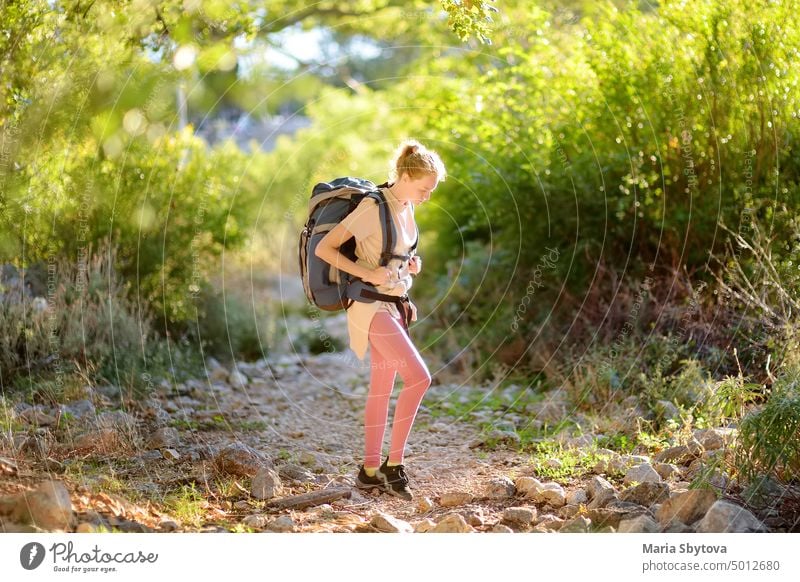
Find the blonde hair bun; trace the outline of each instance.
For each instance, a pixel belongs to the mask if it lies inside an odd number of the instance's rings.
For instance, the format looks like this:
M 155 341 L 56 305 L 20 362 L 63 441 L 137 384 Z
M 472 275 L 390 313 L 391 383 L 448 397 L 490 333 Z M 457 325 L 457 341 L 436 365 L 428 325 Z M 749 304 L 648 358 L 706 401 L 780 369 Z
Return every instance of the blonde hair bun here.
M 434 151 L 427 148 L 416 139 L 405 139 L 396 149 L 390 165 L 390 181 L 394 182 L 400 179 L 404 174 L 408 174 L 410 178 L 417 179 L 431 174 L 436 175 L 439 181 L 443 181 L 446 177 L 446 169 L 439 155 Z

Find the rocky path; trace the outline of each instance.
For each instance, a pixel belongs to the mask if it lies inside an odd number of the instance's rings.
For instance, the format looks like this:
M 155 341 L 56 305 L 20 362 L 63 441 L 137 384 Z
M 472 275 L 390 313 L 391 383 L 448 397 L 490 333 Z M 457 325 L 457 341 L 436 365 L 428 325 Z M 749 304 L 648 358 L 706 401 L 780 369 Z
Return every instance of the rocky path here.
M 689 489 L 689 478 L 724 449 L 736 431 L 698 431 L 690 441 L 654 455 L 620 455 L 607 449 L 586 450 L 592 438 L 566 438 L 561 444 L 597 461 L 592 470 L 556 481 L 542 477 L 541 461 L 518 451 L 515 428 L 552 408 L 553 400 L 541 402 L 538 408 L 493 419 L 481 410 L 462 417 L 440 413 L 456 390 L 468 401 L 469 392 L 486 388 L 434 384 L 423 402 L 409 440 L 405 461 L 416 497 L 410 502 L 377 492 L 366 494 L 352 486 L 363 452 L 362 420 L 369 370 L 333 355 L 277 357 L 228 369 L 210 360 L 207 377 L 173 385 L 164 380 L 144 402 L 123 403 L 115 387 L 85 388 L 82 398 L 58 407 L 18 405 L 6 409 L 5 431 L 0 452 L 0 531 L 117 531 L 448 532 L 787 531 L 786 520 L 778 517 L 774 507 L 756 515 L 741 506 L 732 495 L 719 497 L 711 490 Z M 490 448 L 476 418 L 495 422 Z M 389 420 L 400 388 L 399 383 L 392 398 Z

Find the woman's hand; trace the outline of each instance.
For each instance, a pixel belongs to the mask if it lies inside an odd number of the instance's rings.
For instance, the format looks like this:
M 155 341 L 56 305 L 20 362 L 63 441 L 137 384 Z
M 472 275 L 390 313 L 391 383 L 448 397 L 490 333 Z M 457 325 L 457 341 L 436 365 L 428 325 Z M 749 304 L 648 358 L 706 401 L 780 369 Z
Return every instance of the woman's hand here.
M 391 272 L 389 268 L 384 266 L 380 266 L 371 271 L 368 277 L 361 279 L 365 282 L 378 286 L 388 284 L 391 279 Z
M 413 275 L 419 274 L 421 270 L 422 266 L 421 256 L 415 255 L 409 259 L 408 265 L 409 273 Z

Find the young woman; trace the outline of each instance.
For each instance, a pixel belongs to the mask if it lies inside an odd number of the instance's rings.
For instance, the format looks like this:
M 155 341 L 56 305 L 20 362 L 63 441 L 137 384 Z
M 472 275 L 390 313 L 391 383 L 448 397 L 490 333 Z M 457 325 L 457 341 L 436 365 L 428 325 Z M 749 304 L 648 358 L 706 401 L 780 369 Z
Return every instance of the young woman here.
M 364 489 L 377 488 L 407 500 L 413 499 L 403 462 L 404 449 L 420 403 L 431 382 L 430 373 L 408 334 L 408 322 L 416 320 L 416 307 L 406 296 L 412 284 L 412 276 L 421 272 L 421 258 L 415 255 L 406 261 L 393 259 L 385 266 L 378 266 L 383 243 L 377 203 L 372 198 L 366 198 L 318 243 L 315 254 L 330 264 L 375 286 L 379 293 L 398 297 L 398 301 L 354 302 L 347 310 L 348 328 L 351 348 L 362 361 L 369 345 L 371 365 L 370 387 L 365 409 L 365 458 L 357 478 L 357 486 Z M 394 254 L 407 256 L 418 234 L 414 216 L 414 208 L 428 200 L 440 181 L 446 178 L 445 168 L 439 156 L 415 140 L 406 140 L 397 149 L 391 162 L 389 181 L 381 187 L 398 233 Z M 403 388 L 397 400 L 392 426 L 390 450 L 386 461 L 380 463 L 390 398 L 397 372 L 403 380 Z M 356 261 L 351 261 L 337 249 L 352 237 L 356 239 Z

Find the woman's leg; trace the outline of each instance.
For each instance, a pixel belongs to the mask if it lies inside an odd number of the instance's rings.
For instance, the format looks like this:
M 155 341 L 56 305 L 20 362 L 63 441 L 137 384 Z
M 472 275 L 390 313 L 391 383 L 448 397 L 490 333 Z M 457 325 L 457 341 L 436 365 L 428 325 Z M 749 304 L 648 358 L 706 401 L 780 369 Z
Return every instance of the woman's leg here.
M 379 388 L 378 393 L 385 394 L 386 401 L 383 418 L 384 422 L 388 413 L 388 402 L 396 372 L 400 374 L 404 384 L 396 404 L 393 422 L 389 460 L 393 465 L 402 463 L 404 449 L 420 403 L 431 382 L 431 377 L 427 367 L 405 331 L 399 318 L 393 318 L 388 312 L 380 311 L 375 314 L 370 328 L 369 339 L 373 356 L 379 353 L 379 365 L 391 370 L 391 381 L 386 392 Z M 389 374 L 377 376 L 381 380 L 385 380 Z M 373 367 L 372 375 L 377 373 Z
M 374 318 L 370 327 L 370 359 L 371 363 L 370 386 L 365 409 L 365 453 L 364 468 L 377 469 L 381 464 L 381 455 L 390 398 L 395 380 L 396 372 L 372 341 L 376 321 L 382 312 L 378 312 Z

